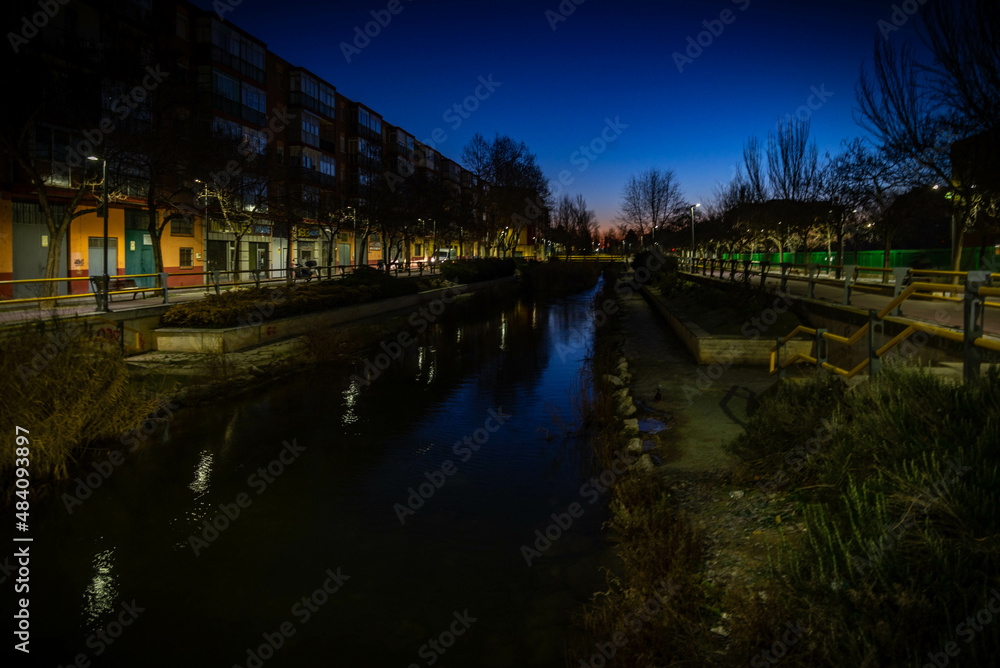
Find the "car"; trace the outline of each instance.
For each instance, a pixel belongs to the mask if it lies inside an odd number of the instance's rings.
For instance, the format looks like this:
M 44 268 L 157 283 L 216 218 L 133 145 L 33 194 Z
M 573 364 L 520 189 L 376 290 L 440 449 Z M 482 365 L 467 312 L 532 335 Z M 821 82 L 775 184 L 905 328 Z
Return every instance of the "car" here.
M 437 264 L 457 259 L 457 251 L 454 249 L 443 249 L 435 252 L 430 261 Z

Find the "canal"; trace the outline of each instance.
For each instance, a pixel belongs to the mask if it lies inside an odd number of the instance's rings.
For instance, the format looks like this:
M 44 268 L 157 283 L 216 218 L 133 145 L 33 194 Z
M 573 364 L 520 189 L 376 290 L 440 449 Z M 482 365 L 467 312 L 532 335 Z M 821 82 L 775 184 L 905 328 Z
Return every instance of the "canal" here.
M 593 291 L 547 303 L 515 299 L 484 314 L 445 315 L 415 339 L 370 385 L 357 382 L 364 362 L 296 376 L 259 391 L 180 412 L 117 465 L 102 454 L 84 467 L 94 485 L 86 491 L 74 479 L 34 506 L 35 541 L 32 547 L 32 665 L 72 665 L 81 656 L 95 666 L 538 666 L 562 666 L 574 619 L 592 592 L 607 588 L 601 567 L 615 564 L 601 534 L 606 497 L 581 488 L 594 473 L 587 436 L 580 432 L 577 398 L 593 332 Z M 572 519 L 565 512 L 576 501 L 584 511 Z M 555 537 L 548 546 L 535 531 Z

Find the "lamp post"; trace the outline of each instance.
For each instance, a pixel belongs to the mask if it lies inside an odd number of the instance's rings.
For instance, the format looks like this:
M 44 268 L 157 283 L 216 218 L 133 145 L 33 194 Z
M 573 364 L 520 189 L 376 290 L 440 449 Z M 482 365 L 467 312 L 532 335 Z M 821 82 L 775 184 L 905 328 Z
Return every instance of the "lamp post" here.
M 354 242 L 351 246 L 351 253 L 352 257 L 351 261 L 356 263 L 358 260 L 358 218 L 352 205 L 344 208 L 351 213 L 351 226 L 354 236 Z
M 691 222 L 691 261 L 692 273 L 694 270 L 695 242 L 695 223 L 694 212 L 695 208 L 700 207 L 700 203 L 695 204 L 690 207 Z
M 102 310 L 109 313 L 109 285 L 108 262 L 108 246 L 109 240 L 108 236 L 109 218 L 107 177 L 107 164 L 106 159 L 88 155 L 87 159 L 91 161 L 96 161 L 100 160 L 102 163 L 103 219 L 103 263 L 102 286 Z

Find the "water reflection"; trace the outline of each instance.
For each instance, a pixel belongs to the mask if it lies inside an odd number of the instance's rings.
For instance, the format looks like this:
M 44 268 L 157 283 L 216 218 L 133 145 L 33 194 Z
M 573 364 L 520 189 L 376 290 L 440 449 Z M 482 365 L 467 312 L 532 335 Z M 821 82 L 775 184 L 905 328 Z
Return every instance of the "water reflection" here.
M 110 548 L 96 553 L 92 559 L 93 575 L 84 593 L 84 612 L 86 625 L 93 626 L 106 614 L 111 612 L 115 609 L 119 594 L 115 569 L 115 548 Z
M 588 346 L 564 350 L 568 341 L 592 331 L 591 297 L 585 295 L 564 302 L 493 305 L 489 314 L 449 315 L 424 332 L 369 384 L 350 377 L 365 378 L 365 359 L 382 352 L 376 348 L 354 365 L 321 369 L 271 385 L 265 390 L 178 414 L 169 433 L 141 456 L 130 458 L 101 490 L 72 516 L 72 532 L 51 531 L 40 571 L 66 574 L 64 582 L 40 585 L 39 610 L 69 609 L 64 618 L 38 621 L 57 650 L 76 651 L 80 626 L 119 606 L 122 589 L 148 607 L 147 617 L 113 645 L 114 665 L 139 666 L 155 645 L 163 664 L 183 661 L 187 649 L 200 647 L 197 665 L 232 665 L 288 619 L 291 605 L 314 590 L 326 569 L 341 567 L 353 578 L 265 666 L 321 666 L 333 655 L 339 664 L 357 666 L 408 665 L 418 660 L 418 649 L 455 610 L 483 610 L 483 623 L 448 651 L 443 666 L 560 666 L 572 613 L 605 583 L 600 567 L 609 565 L 601 540 L 602 511 L 595 505 L 546 556 L 527 568 L 518 550 L 557 511 L 580 499 L 583 442 L 577 438 L 572 395 Z M 253 502 L 196 557 L 187 536 L 202 535 L 204 520 L 246 492 Z M 247 486 L 248 476 L 278 459 L 284 440 L 306 447 L 299 460 L 284 466 L 263 495 Z M 457 456 L 453 445 L 482 431 L 491 410 L 512 416 L 468 458 Z M 402 527 L 393 507 L 429 481 L 435 490 Z M 67 592 L 87 597 L 84 611 L 66 604 Z M 458 469 L 444 478 L 438 473 L 447 459 Z M 48 512 L 66 515 L 55 502 Z M 117 550 L 94 551 L 112 543 Z M 186 647 L 171 642 L 185 637 Z
M 212 471 L 212 465 L 214 457 L 212 452 L 208 450 L 202 450 L 200 454 L 200 460 L 195 470 L 195 475 L 194 480 L 187 486 L 195 493 L 197 498 L 207 492 Z

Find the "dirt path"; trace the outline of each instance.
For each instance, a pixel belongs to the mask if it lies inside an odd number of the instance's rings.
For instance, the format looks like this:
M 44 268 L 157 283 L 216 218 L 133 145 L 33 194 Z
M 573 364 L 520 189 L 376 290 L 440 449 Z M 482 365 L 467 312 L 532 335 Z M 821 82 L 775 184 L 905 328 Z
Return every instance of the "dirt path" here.
M 622 299 L 626 357 L 632 377 L 632 393 L 640 407 L 638 418 L 661 420 L 668 428 L 656 434 L 642 434 L 664 462 L 661 470 L 673 488 L 676 499 L 706 536 L 706 578 L 724 587 L 747 586 L 754 588 L 766 577 L 768 547 L 780 540 L 780 531 L 795 532 L 800 529 L 789 508 L 780 508 L 757 491 L 733 486 L 732 471 L 737 462 L 723 446 L 741 432 L 749 401 L 776 381 L 761 367 L 722 367 L 698 366 L 664 321 L 638 293 Z M 662 399 L 654 400 L 658 388 Z

